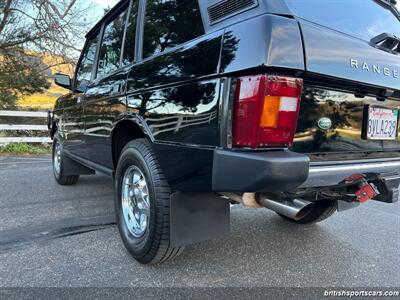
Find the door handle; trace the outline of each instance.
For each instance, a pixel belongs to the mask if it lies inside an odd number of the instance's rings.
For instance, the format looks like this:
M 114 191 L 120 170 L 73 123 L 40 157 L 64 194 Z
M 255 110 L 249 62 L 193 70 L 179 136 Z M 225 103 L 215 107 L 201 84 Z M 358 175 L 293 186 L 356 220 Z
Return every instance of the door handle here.
M 113 84 L 112 93 L 113 94 L 119 94 L 121 91 L 121 83 L 119 83 L 114 85 Z

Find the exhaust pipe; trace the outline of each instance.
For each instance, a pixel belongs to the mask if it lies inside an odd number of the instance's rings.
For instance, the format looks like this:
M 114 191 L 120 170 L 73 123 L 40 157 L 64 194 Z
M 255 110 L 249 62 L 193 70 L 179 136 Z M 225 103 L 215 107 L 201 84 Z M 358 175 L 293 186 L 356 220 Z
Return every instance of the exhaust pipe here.
M 276 200 L 269 199 L 265 194 L 247 193 L 240 194 L 234 193 L 229 193 L 219 193 L 223 196 L 228 198 L 232 200 L 243 204 L 247 207 L 253 208 L 257 208 L 264 207 L 274 211 L 280 214 L 296 221 L 300 220 L 310 213 L 314 207 L 314 203 L 304 200 L 300 199 L 280 198 L 278 195 Z
M 296 221 L 300 220 L 310 213 L 314 207 L 314 203 L 305 200 L 297 199 L 286 199 L 272 200 L 260 194 L 257 200 L 259 204 L 264 207 L 272 210 L 280 214 Z

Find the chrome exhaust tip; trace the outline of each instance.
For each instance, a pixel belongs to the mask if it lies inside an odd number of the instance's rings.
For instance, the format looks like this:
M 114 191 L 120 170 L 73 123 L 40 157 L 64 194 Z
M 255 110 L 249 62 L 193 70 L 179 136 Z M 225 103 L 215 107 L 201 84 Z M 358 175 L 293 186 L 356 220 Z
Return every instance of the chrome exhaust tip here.
M 259 204 L 264 207 L 272 210 L 280 214 L 296 221 L 298 221 L 302 219 L 306 216 L 312 211 L 314 207 L 314 203 L 305 200 L 299 199 L 285 199 L 273 200 L 261 195 L 257 198 Z

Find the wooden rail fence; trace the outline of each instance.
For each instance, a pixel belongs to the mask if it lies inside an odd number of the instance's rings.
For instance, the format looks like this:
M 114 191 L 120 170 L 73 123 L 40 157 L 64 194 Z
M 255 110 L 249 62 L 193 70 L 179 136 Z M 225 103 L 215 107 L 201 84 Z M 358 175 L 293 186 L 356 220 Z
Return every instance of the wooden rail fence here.
M 39 111 L 18 111 L 0 110 L 0 117 L 15 117 L 36 118 L 40 118 L 47 119 L 47 112 Z M 11 143 L 25 142 L 26 143 L 51 143 L 50 137 L 25 137 L 0 137 L 0 145 L 5 145 Z M 36 125 L 14 124 L 0 124 L 0 131 L 13 131 L 18 130 L 37 131 L 44 132 L 48 131 L 47 125 Z

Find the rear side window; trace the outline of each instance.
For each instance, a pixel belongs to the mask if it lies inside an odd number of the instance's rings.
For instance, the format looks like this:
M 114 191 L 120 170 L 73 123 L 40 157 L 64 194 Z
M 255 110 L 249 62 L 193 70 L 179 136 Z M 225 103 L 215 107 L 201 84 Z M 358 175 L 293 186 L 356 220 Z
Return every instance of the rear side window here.
M 124 50 L 123 65 L 126 65 L 135 61 L 135 47 L 136 27 L 137 23 L 138 7 L 138 2 L 140 1 L 134 0 L 133 1 L 132 5 L 128 19 L 127 29 L 126 34 Z
M 204 34 L 204 30 L 197 0 L 148 0 L 146 8 L 146 18 L 144 32 L 143 56 L 147 57 L 158 54 L 164 51 L 193 39 Z
M 93 65 L 95 61 L 98 41 L 98 35 L 96 38 L 89 40 L 83 54 L 83 56 L 77 71 L 76 80 L 76 88 L 79 90 L 84 90 L 90 82 L 93 68 Z
M 105 28 L 100 50 L 99 62 L 97 76 L 98 78 L 103 76 L 119 68 L 120 64 L 122 44 L 125 25 L 126 15 L 126 11 L 125 11 L 115 19 L 111 23 L 107 24 Z

